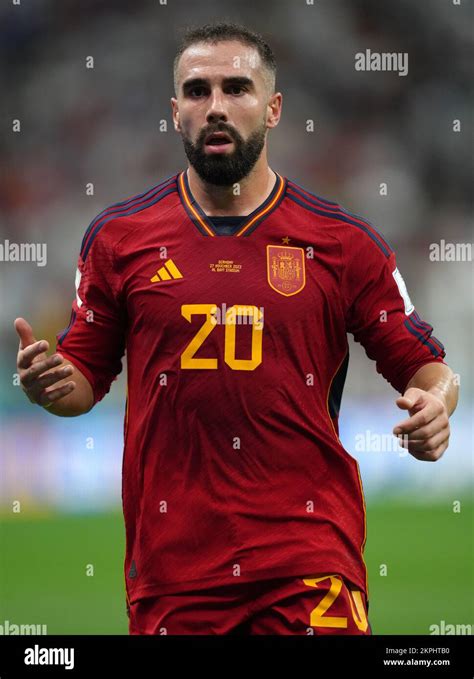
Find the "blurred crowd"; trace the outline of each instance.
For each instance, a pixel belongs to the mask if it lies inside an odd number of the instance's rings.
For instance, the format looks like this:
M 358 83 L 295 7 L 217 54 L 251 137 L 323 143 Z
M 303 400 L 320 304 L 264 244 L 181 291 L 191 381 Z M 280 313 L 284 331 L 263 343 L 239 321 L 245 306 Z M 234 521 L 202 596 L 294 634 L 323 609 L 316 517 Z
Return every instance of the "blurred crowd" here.
M 377 226 L 397 253 L 398 264 L 419 314 L 435 327 L 434 334 L 446 345 L 448 363 L 465 378 L 468 389 L 472 338 L 472 262 L 431 262 L 428 246 L 435 241 L 472 242 L 472 150 L 469 77 L 472 25 L 467 2 L 457 6 L 449 0 L 388 0 L 315 0 L 314 4 L 287 0 L 241 2 L 130 0 L 37 0 L 18 4 L 4 3 L 0 9 L 1 84 L 3 109 L 0 148 L 0 241 L 48 243 L 48 264 L 43 268 L 31 263 L 0 263 L 0 397 L 12 399 L 11 381 L 17 344 L 12 325 L 15 316 L 26 316 L 39 336 L 53 341 L 56 333 L 67 325 L 74 292 L 74 274 L 81 238 L 90 221 L 105 207 L 143 191 L 187 166 L 181 140 L 173 129 L 169 99 L 173 95 L 172 65 L 181 27 L 222 19 L 236 20 L 263 34 L 275 51 L 278 64 L 277 89 L 283 93 L 283 117 L 278 128 L 269 134 L 269 165 L 314 193 L 339 202 Z M 355 54 L 365 50 L 409 53 L 409 72 L 406 78 L 392 72 L 357 72 L 354 67 Z M 356 394 L 362 379 L 375 394 L 386 388 L 373 369 L 368 380 L 368 359 L 355 347 L 346 389 Z M 387 183 L 388 195 L 380 195 L 380 184 Z M 307 132 L 307 120 L 314 120 L 314 132 Z M 86 185 L 94 185 L 94 195 L 86 195 Z M 86 58 L 93 57 L 94 68 L 86 68 Z M 460 120 L 460 132 L 453 131 L 454 120 Z M 167 131 L 160 131 L 160 121 L 167 121 Z M 14 131 L 15 120 L 21 121 L 20 131 Z M 112 400 L 124 397 L 115 389 Z

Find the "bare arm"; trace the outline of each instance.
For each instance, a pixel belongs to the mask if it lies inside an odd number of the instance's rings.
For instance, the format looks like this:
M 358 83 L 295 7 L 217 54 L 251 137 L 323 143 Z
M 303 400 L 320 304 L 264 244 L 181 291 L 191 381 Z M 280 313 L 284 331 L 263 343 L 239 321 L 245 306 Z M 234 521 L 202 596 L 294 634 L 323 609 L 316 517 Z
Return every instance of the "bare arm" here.
M 399 408 L 409 411 L 410 417 L 394 427 L 393 434 L 403 437 L 399 444 L 408 449 L 411 454 L 419 460 L 436 461 L 442 456 L 449 444 L 450 429 L 449 418 L 454 411 L 458 402 L 459 388 L 453 372 L 449 366 L 439 363 L 430 363 L 421 367 L 410 380 L 403 395 L 396 402 Z
M 431 363 L 424 366 L 418 370 L 407 385 L 407 390 L 412 387 L 428 391 L 432 393 L 445 402 L 448 416 L 451 416 L 457 406 L 459 390 L 454 374 L 450 367 L 441 363 Z
M 31 402 L 39 404 L 55 415 L 65 417 L 77 416 L 87 412 L 93 407 L 93 392 L 90 383 L 80 371 L 69 361 L 58 354 L 47 356 L 49 344 L 46 340 L 36 341 L 31 327 L 23 318 L 17 318 L 15 322 L 15 328 L 20 338 L 19 349 L 17 359 L 17 370 L 19 374 L 22 388 Z

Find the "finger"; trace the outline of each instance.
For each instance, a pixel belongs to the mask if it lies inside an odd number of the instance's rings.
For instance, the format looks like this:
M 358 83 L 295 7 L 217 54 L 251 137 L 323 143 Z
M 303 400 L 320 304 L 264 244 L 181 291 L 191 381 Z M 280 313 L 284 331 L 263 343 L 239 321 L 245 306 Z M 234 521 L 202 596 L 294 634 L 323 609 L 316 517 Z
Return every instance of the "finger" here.
M 413 415 L 408 419 L 401 422 L 394 427 L 393 432 L 395 435 L 402 434 L 408 434 L 428 424 L 443 411 L 442 403 L 437 403 L 430 401 L 423 409 Z
M 76 382 L 71 381 L 55 389 L 47 391 L 43 391 L 39 399 L 39 404 L 43 406 L 47 406 L 55 402 L 64 396 L 72 392 L 76 386 Z
M 418 452 L 425 453 L 431 452 L 435 450 L 449 438 L 450 432 L 449 428 L 445 428 L 433 436 L 427 439 L 416 441 L 401 441 L 399 445 L 409 450 L 410 453 Z
M 430 453 L 412 453 L 413 457 L 421 461 L 427 461 L 434 462 L 441 458 L 445 451 L 448 447 L 448 441 L 443 442 L 436 450 Z
M 404 435 L 404 439 L 412 441 L 424 441 L 437 434 L 441 430 L 445 429 L 449 424 L 449 419 L 446 413 L 437 416 L 427 425 L 419 428 L 414 431 Z
M 27 388 L 33 387 L 39 376 L 47 370 L 58 366 L 64 361 L 63 357 L 57 354 L 53 355 L 35 363 L 25 372 L 20 377 L 21 384 Z
M 38 387 L 44 389 L 73 374 L 73 366 L 67 365 L 58 370 L 47 373 L 38 377 L 37 382 Z
M 24 349 L 28 346 L 36 342 L 31 325 L 24 319 L 20 317 L 20 318 L 15 319 L 14 324 L 15 329 L 20 339 L 19 350 Z
M 423 393 L 416 389 L 409 389 L 404 395 L 397 398 L 396 404 L 400 409 L 404 409 L 408 410 L 413 408 L 418 405 L 421 405 L 424 397 Z
M 49 343 L 45 340 L 40 340 L 30 345 L 24 349 L 20 349 L 18 353 L 17 362 L 17 367 L 20 369 L 26 369 L 30 367 L 34 359 L 41 354 L 46 352 L 49 347 Z
M 401 409 L 408 410 L 414 407 L 416 403 L 412 400 L 414 399 L 410 399 L 403 397 L 399 397 L 396 401 L 396 405 Z

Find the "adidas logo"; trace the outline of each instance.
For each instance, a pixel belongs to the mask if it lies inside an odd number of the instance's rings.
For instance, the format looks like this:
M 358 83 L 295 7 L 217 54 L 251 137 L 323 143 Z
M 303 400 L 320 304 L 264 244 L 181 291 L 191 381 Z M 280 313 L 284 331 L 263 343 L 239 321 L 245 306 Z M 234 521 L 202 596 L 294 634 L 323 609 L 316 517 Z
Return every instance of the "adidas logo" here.
M 156 274 L 150 279 L 150 282 L 157 282 L 174 279 L 183 278 L 183 276 L 177 267 L 170 258 L 161 268 L 157 270 Z

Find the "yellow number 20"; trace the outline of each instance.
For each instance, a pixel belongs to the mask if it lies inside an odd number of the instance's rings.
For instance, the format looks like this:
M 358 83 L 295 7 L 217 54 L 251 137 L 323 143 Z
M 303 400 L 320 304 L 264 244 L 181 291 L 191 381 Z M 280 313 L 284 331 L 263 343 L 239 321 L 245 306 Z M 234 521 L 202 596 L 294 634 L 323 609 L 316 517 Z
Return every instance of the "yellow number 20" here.
M 234 305 L 226 310 L 224 348 L 224 360 L 229 367 L 235 370 L 254 370 L 262 361 L 262 345 L 263 335 L 262 312 L 255 306 Z M 195 354 L 215 327 L 216 323 L 215 312 L 217 308 L 215 304 L 183 304 L 180 312 L 189 323 L 193 315 L 202 315 L 206 317 L 201 327 L 181 355 L 181 369 L 218 369 L 218 358 L 196 358 Z M 236 359 L 236 317 L 248 317 L 252 326 L 251 359 Z
M 305 584 L 311 587 L 318 587 L 318 583 L 329 578 L 330 582 L 330 588 L 316 608 L 312 610 L 310 617 L 310 625 L 313 627 L 347 628 L 348 624 L 347 617 L 341 616 L 328 616 L 326 613 L 340 593 L 343 585 L 342 579 L 337 575 L 324 575 L 326 576 L 315 578 L 306 578 L 303 580 Z M 365 632 L 369 626 L 360 591 L 348 589 L 351 612 L 354 621 L 359 630 Z

